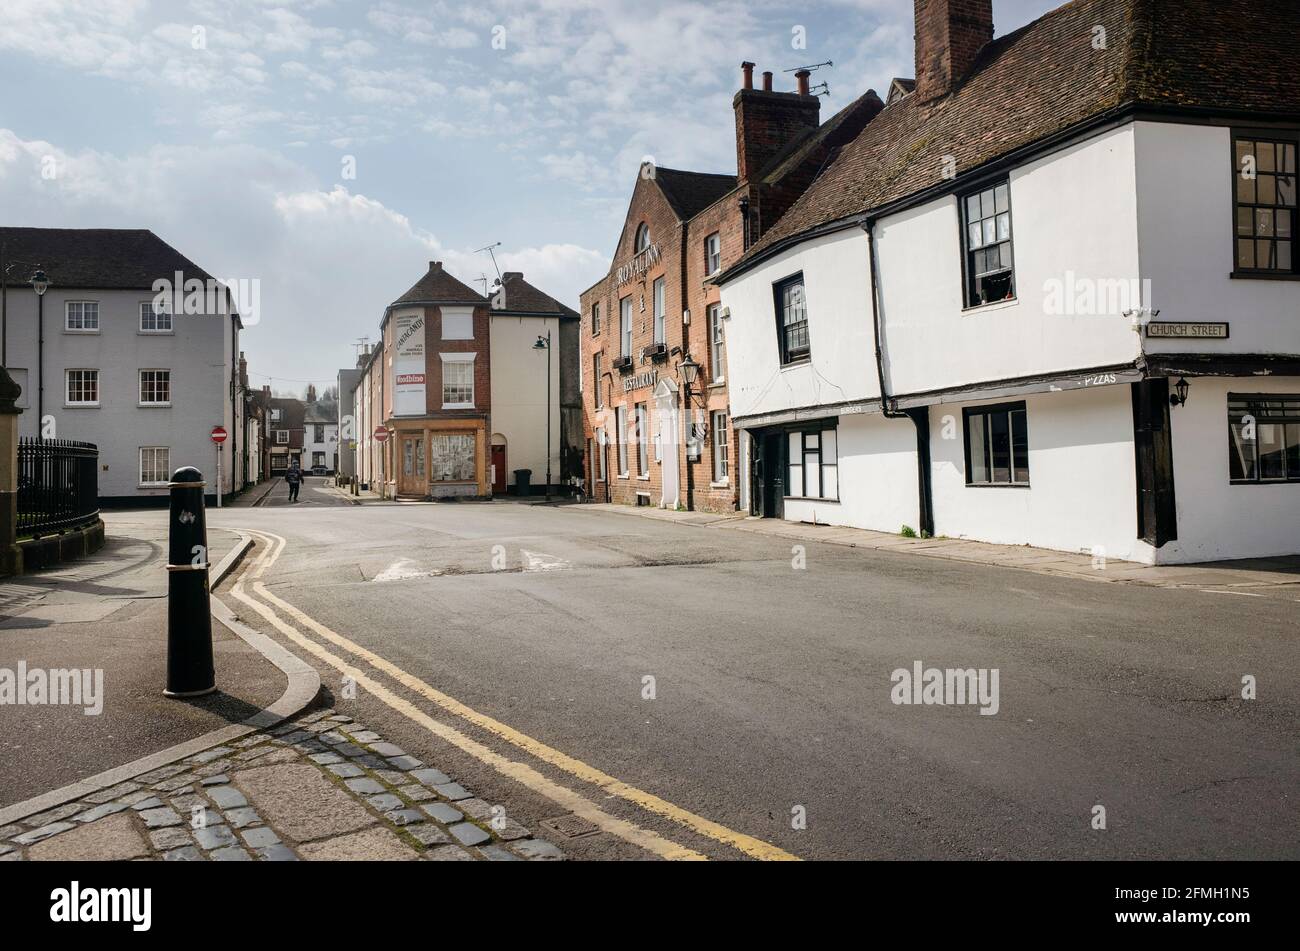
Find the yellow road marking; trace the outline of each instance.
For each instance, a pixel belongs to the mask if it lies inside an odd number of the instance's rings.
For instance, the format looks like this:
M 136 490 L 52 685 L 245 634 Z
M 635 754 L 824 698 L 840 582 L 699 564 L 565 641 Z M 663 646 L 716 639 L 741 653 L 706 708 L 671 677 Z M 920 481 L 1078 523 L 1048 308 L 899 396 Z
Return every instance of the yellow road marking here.
M 285 623 L 275 612 L 250 597 L 243 589 L 249 573 L 259 574 L 266 566 L 264 552 L 255 564 L 245 568 L 231 590 L 233 596 L 253 609 L 288 638 L 353 680 L 377 698 L 435 735 L 556 803 L 562 808 L 579 816 L 608 832 L 667 860 L 708 860 L 703 854 L 675 843 L 651 831 L 602 811 L 578 793 L 551 780 L 528 765 L 510 760 L 448 725 L 435 720 L 404 698 L 394 693 Z
M 356 655 L 416 693 L 452 713 L 507 741 L 541 760 L 601 789 L 610 795 L 624 799 L 706 837 L 735 848 L 756 859 L 797 861 L 798 857 L 776 846 L 704 818 L 650 793 L 630 785 L 467 706 L 356 643 L 326 627 L 295 607 L 269 592 L 261 581 L 254 581 L 252 586 L 256 593 L 326 640 Z M 259 532 L 277 542 L 269 560 L 262 564 L 256 574 L 259 578 L 278 558 L 287 543 L 284 538 L 269 532 Z

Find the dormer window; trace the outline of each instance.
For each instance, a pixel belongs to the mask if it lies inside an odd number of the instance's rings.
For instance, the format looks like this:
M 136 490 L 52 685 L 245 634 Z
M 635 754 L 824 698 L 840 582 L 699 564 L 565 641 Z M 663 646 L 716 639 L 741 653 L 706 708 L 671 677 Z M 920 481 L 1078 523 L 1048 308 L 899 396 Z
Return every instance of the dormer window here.
M 637 229 L 635 241 L 635 252 L 639 253 L 647 249 L 650 245 L 650 235 L 647 223 L 642 223 Z

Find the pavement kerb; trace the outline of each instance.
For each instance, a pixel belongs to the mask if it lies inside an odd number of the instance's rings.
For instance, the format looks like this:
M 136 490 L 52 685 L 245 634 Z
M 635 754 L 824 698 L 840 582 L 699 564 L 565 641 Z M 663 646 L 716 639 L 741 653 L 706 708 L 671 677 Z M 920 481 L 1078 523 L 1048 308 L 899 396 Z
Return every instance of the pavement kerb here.
M 601 511 L 675 522 L 689 527 L 709 529 L 722 528 L 846 547 L 912 555 L 961 563 L 1005 568 L 1058 577 L 1105 583 L 1172 589 L 1189 588 L 1252 588 L 1300 585 L 1300 581 L 1230 581 L 1209 577 L 1193 581 L 1177 581 L 1135 577 L 1126 573 L 1164 568 L 1172 570 L 1196 570 L 1196 564 L 1154 566 L 1110 558 L 1111 570 L 1093 568 L 1088 557 L 1046 549 L 1025 547 L 1027 561 L 1022 562 L 963 556 L 946 551 L 948 539 L 909 539 L 864 529 L 847 529 L 861 534 L 860 538 L 829 537 L 794 523 L 782 522 L 780 527 L 754 527 L 745 516 L 713 515 L 706 513 L 668 513 L 658 510 L 644 511 L 632 506 L 603 506 Z M 975 545 L 986 544 L 953 538 L 952 542 Z M 1078 566 L 1070 563 L 1071 558 L 1079 558 Z
M 212 594 L 211 599 L 211 615 L 265 657 L 286 675 L 289 683 L 279 699 L 241 723 L 227 726 L 41 795 L 0 809 L 0 826 L 7 825 L 75 799 L 83 798 L 142 774 L 238 739 L 297 716 L 309 708 L 320 692 L 320 676 L 314 668 L 265 635 L 241 623 L 225 604 Z M 253 539 L 245 533 L 237 532 L 241 539 L 210 573 L 210 587 L 216 587 L 231 571 L 253 544 Z

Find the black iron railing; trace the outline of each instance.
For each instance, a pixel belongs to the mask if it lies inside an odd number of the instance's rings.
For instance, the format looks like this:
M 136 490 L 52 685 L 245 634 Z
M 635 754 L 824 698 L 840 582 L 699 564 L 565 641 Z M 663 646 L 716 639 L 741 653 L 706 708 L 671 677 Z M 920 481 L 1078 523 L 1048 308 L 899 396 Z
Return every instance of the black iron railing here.
M 92 444 L 65 440 L 43 440 L 25 438 L 20 440 L 18 450 L 17 534 L 19 538 L 47 535 L 93 523 L 99 515 L 97 482 L 98 466 L 98 447 Z

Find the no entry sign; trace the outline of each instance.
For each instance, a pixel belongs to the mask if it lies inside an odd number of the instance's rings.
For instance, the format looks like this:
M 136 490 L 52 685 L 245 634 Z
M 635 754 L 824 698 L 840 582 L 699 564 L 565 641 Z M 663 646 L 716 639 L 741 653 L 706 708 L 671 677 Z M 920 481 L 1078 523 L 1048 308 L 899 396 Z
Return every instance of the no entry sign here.
M 210 437 L 213 442 L 219 445 L 223 443 L 227 440 L 228 436 L 227 430 L 223 426 L 217 425 L 211 430 Z
M 376 427 L 374 431 L 374 438 L 380 442 L 384 442 L 388 437 L 388 430 L 382 425 Z

